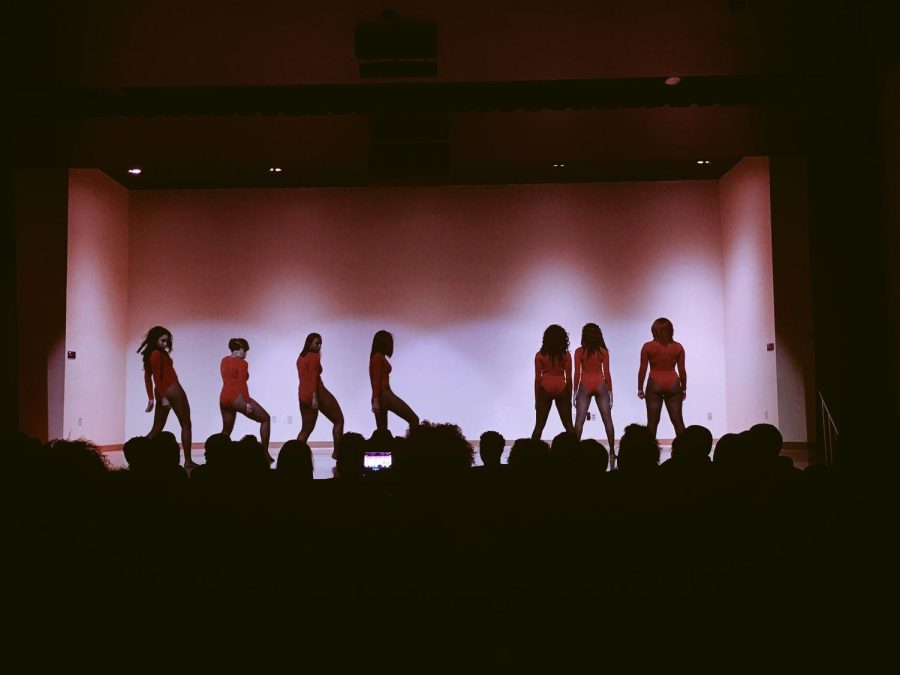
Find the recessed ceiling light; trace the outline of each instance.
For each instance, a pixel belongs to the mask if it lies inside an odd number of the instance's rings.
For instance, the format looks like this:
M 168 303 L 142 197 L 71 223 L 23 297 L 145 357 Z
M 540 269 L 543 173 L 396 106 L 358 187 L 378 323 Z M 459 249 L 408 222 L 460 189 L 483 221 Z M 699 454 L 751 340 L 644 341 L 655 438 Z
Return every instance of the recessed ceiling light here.
M 681 82 L 681 78 L 678 76 L 671 76 L 666 78 L 664 82 L 668 86 L 675 86 Z
M 269 170 L 270 173 L 280 173 L 282 172 L 282 168 L 278 167 L 270 167 Z
M 555 168 L 563 168 L 567 165 L 564 164 L 566 163 L 558 162 L 551 165 Z
M 135 167 L 127 170 L 128 173 L 132 175 L 140 175 L 142 172 L 141 168 Z
M 709 165 L 711 161 L 707 160 L 697 160 L 696 164 L 697 163 L 699 165 Z

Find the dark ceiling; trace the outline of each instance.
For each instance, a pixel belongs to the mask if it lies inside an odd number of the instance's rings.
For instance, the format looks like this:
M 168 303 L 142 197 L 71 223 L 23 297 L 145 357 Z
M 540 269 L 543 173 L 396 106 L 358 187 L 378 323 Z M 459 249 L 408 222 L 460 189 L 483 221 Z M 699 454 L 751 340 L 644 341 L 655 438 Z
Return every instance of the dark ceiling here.
M 360 0 L 329 7 L 279 0 L 252 5 L 230 1 L 30 3 L 14 1 L 11 8 L 12 159 L 15 167 L 97 167 L 132 189 L 158 188 L 662 180 L 718 177 L 743 155 L 804 154 L 810 120 L 836 96 L 854 96 L 857 85 L 896 62 L 891 26 L 897 11 L 891 2 L 763 2 L 751 0 L 613 2 L 450 2 L 385 4 Z M 144 170 L 137 178 L 126 173 L 134 165 Z M 672 75 L 682 79 L 672 87 L 663 82 Z

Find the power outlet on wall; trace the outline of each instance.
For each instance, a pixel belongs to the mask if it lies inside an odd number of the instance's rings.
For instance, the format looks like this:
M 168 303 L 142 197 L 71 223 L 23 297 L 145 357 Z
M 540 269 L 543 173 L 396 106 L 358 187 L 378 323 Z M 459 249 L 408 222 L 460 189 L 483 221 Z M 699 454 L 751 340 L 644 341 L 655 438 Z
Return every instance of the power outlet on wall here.
M 288 415 L 286 421 L 287 424 L 292 424 L 293 422 L 293 417 L 292 415 Z
M 272 424 L 277 423 L 277 417 L 276 415 L 272 415 L 271 418 L 271 422 L 274 423 Z
M 707 421 L 712 421 L 713 417 L 711 412 L 708 412 L 707 415 Z

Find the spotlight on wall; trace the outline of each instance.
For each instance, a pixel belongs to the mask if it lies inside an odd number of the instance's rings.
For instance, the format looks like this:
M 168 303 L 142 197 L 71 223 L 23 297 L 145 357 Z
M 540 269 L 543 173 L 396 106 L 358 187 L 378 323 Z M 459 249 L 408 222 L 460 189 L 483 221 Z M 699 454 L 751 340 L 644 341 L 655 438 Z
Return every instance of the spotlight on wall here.
M 280 173 L 282 172 L 282 168 L 278 167 L 270 167 L 269 170 L 270 173 Z
M 135 167 L 127 170 L 128 173 L 132 175 L 139 175 L 142 173 L 142 169 L 138 168 L 139 167 Z
M 665 79 L 664 83 L 668 86 L 675 86 L 681 82 L 681 78 L 677 76 L 670 76 Z

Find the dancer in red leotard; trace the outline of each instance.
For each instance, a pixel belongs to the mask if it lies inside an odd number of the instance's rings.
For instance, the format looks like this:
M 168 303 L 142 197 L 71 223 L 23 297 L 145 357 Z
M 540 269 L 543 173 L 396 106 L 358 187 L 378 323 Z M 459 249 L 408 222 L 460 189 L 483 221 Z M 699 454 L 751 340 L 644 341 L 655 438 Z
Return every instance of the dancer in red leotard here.
M 549 415 L 551 405 L 555 402 L 562 423 L 566 432 L 573 432 L 571 400 L 572 365 L 571 356 L 568 350 L 569 338 L 565 329 L 553 323 L 544 331 L 541 349 L 535 354 L 535 401 L 536 421 L 532 436 L 533 440 L 540 440 Z
M 614 468 L 616 455 L 614 450 L 615 434 L 611 414 L 613 399 L 612 381 L 609 366 L 609 354 L 600 327 L 594 323 L 588 323 L 583 327 L 580 347 L 576 350 L 574 358 L 574 401 L 576 412 L 574 428 L 577 438 L 581 438 L 591 399 L 595 400 L 603 421 L 609 446 L 610 467 Z
M 260 442 L 266 453 L 270 465 L 274 460 L 268 452 L 271 426 L 270 416 L 264 408 L 254 399 L 250 397 L 247 384 L 249 373 L 246 357 L 249 347 L 248 341 L 242 338 L 232 338 L 227 345 L 232 354 L 222 358 L 220 367 L 223 383 L 219 402 L 223 425 L 222 433 L 230 437 L 236 420 L 236 414 L 240 413 L 255 421 L 260 423 Z
M 296 363 L 299 381 L 298 392 L 302 426 L 296 440 L 306 442 L 314 429 L 320 411 L 332 422 L 333 450 L 332 457 L 337 460 L 340 440 L 343 435 L 344 419 L 341 409 L 336 399 L 324 385 L 321 378 L 322 368 L 320 358 L 322 339 L 318 333 L 310 333 L 307 337 Z
M 145 412 L 155 411 L 152 428 L 146 437 L 154 438 L 164 429 L 170 410 L 174 410 L 181 427 L 181 435 L 185 469 L 191 470 L 195 465 L 191 457 L 192 429 L 189 403 L 185 392 L 179 381 L 169 354 L 173 347 L 172 332 L 161 326 L 154 326 L 147 334 L 137 351 L 142 356 L 148 401 Z
M 644 344 L 641 350 L 640 365 L 638 377 L 638 397 L 645 400 L 648 418 L 647 427 L 655 438 L 663 404 L 664 402 L 677 437 L 685 428 L 682 413 L 682 407 L 687 391 L 687 377 L 685 367 L 685 351 L 681 344 L 673 340 L 674 330 L 672 322 L 665 318 L 659 318 L 652 324 L 651 331 L 654 339 Z M 646 392 L 643 388 L 648 365 L 650 369 Z
M 379 431 L 388 429 L 387 412 L 392 412 L 406 421 L 411 428 L 419 425 L 419 418 L 409 405 L 393 393 L 389 381 L 389 376 L 392 370 L 392 366 L 388 360 L 393 354 L 394 343 L 392 334 L 387 331 L 381 330 L 374 335 L 370 357 L 369 371 L 372 390 L 372 411 L 375 415 L 376 427 Z

